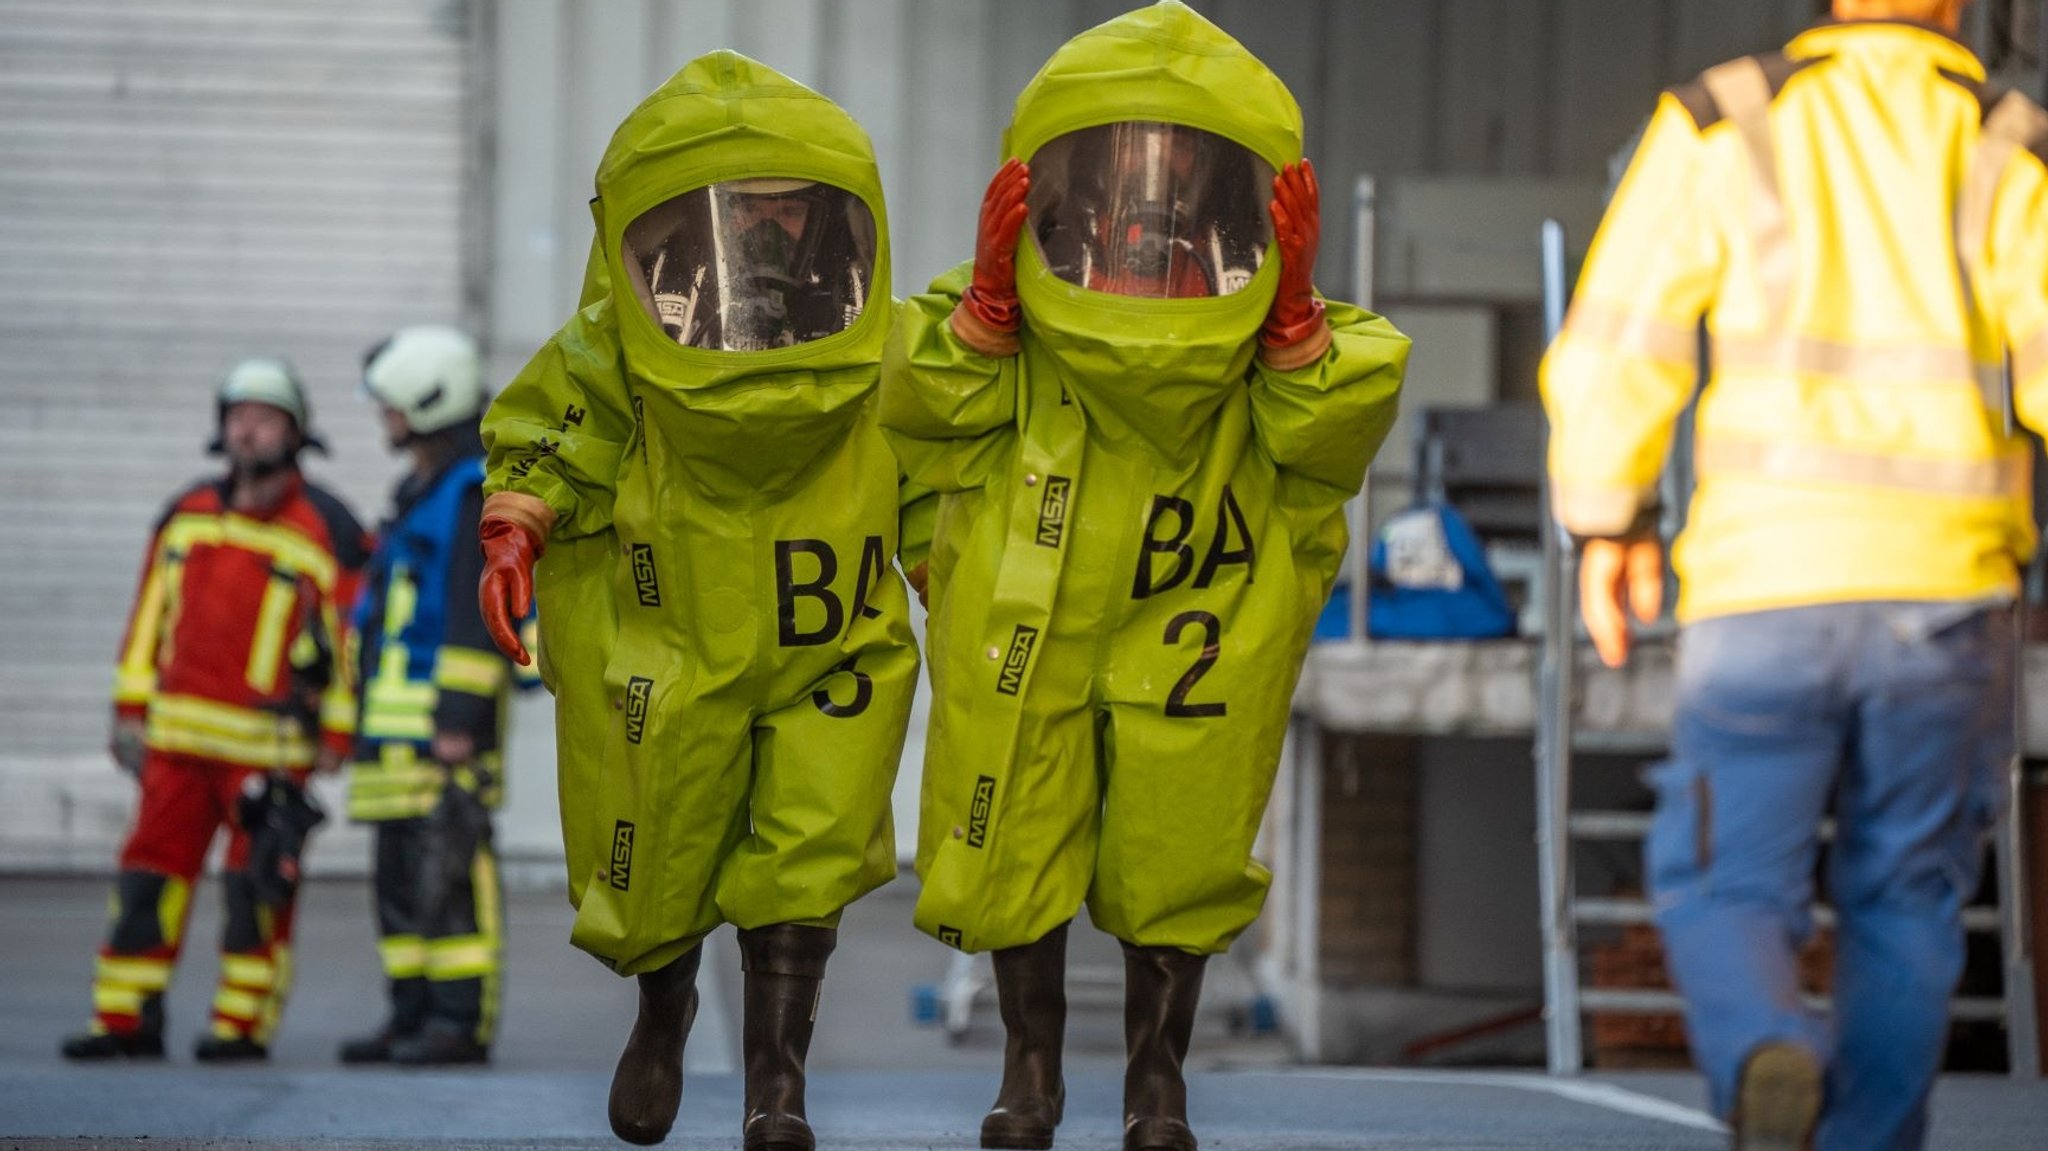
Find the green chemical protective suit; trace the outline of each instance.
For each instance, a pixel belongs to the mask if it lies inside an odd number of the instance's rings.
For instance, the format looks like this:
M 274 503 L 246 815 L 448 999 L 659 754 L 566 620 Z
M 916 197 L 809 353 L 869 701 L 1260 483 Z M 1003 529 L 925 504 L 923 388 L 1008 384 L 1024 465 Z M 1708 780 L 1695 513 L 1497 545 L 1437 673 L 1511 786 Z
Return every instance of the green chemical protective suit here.
M 1280 272 L 1265 217 L 1275 171 L 1302 158 L 1301 112 L 1279 79 L 1231 38 L 1182 4 L 1146 8 L 1078 36 L 1059 50 L 1018 97 L 1003 154 L 1029 164 L 1031 215 L 1014 259 L 1022 319 L 1014 356 L 975 351 L 948 322 L 970 281 L 971 265 L 948 273 L 902 308 L 884 363 L 882 424 L 910 476 L 942 493 L 931 557 L 930 661 L 934 689 L 917 863 L 924 886 L 914 915 L 920 928 L 965 951 L 1019 947 L 1047 935 L 1087 904 L 1095 925 L 1130 944 L 1219 953 L 1258 915 L 1270 877 L 1251 852 L 1276 770 L 1298 668 L 1346 547 L 1342 509 L 1392 422 L 1409 341 L 1382 318 L 1330 301 L 1328 349 L 1302 367 L 1277 371 L 1255 355 Z M 1182 158 L 1153 172 L 1186 186 L 1166 216 L 1236 199 L 1238 259 L 1220 259 L 1231 234 L 1159 248 L 1155 298 L 1101 289 L 1145 260 L 1103 255 L 1097 240 L 1135 243 L 1146 224 L 1112 218 L 1101 193 L 1100 156 L 1138 157 L 1145 149 Z
M 879 358 L 891 317 L 887 233 L 878 171 L 865 133 L 832 102 L 748 58 L 722 51 L 694 61 L 639 105 L 617 130 L 596 174 L 597 246 L 578 311 L 494 403 L 483 426 L 490 449 L 487 491 L 519 493 L 543 504 L 545 550 L 534 572 L 543 677 L 556 696 L 560 795 L 577 945 L 627 975 L 663 968 L 720 923 L 834 925 L 843 906 L 891 878 L 896 866 L 889 804 L 919 662 L 893 557 L 920 561 L 930 522 L 900 539 L 899 517 L 920 518 L 876 421 Z

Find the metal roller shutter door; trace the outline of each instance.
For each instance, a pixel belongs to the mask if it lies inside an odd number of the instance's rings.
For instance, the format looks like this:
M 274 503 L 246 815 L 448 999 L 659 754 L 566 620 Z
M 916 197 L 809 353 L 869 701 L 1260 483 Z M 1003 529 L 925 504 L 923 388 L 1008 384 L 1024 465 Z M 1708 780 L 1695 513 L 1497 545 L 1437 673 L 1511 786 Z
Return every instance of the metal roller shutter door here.
M 104 739 L 112 663 L 150 523 L 175 489 L 213 469 L 201 454 L 213 420 L 209 395 L 218 371 L 241 355 L 275 351 L 296 360 L 312 389 L 315 421 L 335 451 L 309 468 L 369 519 L 398 467 L 378 440 L 372 410 L 354 399 L 360 352 L 398 324 L 464 319 L 463 245 L 469 51 L 463 4 L 432 0 L 277 3 L 273 0 L 0 0 L 0 497 L 0 779 L 22 780 L 96 754 Z

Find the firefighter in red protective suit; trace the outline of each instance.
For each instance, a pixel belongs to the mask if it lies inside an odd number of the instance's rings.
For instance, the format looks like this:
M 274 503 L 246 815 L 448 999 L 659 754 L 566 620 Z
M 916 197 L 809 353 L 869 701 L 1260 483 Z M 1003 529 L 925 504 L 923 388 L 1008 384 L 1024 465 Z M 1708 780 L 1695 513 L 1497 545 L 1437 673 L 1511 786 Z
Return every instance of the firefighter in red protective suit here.
M 235 365 L 221 381 L 214 452 L 228 457 L 228 474 L 193 486 L 175 498 L 154 532 L 117 669 L 111 751 L 119 764 L 139 777 L 142 798 L 120 858 L 110 930 L 97 960 L 91 1029 L 64 1042 L 61 1052 L 71 1060 L 163 1055 L 163 998 L 182 939 L 194 880 L 222 823 L 231 830 L 224 872 L 225 921 L 221 977 L 209 1027 L 194 1051 L 202 1062 L 263 1059 L 288 988 L 297 849 L 316 814 L 298 787 L 309 771 L 336 768 L 349 747 L 354 703 L 339 651 L 340 622 L 370 548 L 366 533 L 338 498 L 304 480 L 297 463 L 301 449 L 322 446 L 310 432 L 304 386 L 284 360 L 252 359 Z M 276 876 L 251 870 L 251 816 L 260 811 L 264 825 L 256 854 Z

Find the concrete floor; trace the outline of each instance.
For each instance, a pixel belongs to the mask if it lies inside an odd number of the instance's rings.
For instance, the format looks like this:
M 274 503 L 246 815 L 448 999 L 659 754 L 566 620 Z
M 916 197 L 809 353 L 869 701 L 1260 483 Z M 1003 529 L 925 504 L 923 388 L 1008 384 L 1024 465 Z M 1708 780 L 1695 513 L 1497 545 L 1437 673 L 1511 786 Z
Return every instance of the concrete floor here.
M 105 884 L 97 880 L 0 880 L 0 1149 L 124 1147 L 494 1147 L 614 1146 L 602 1117 L 610 1069 L 632 1018 L 632 987 L 566 945 L 568 907 L 552 892 L 515 893 L 509 901 L 507 1006 L 492 1068 L 415 1073 L 338 1068 L 332 1054 L 342 1037 L 374 1027 L 382 1014 L 365 885 L 350 880 L 309 883 L 300 914 L 298 985 L 269 1066 L 220 1069 L 192 1064 L 188 1044 L 203 1025 L 214 967 L 207 944 L 219 930 L 214 898 L 197 901 L 187 958 L 169 999 L 173 1054 L 162 1064 L 73 1067 L 55 1057 L 57 1041 L 85 1021 L 90 954 L 103 928 Z M 1522 1072 L 1425 1072 L 1292 1066 L 1277 1035 L 1232 1033 L 1251 985 L 1231 958 L 1215 963 L 1191 1059 L 1191 1118 L 1208 1149 L 1463 1148 L 1709 1149 L 1723 1146 L 1691 1076 L 1646 1074 L 1557 1080 Z M 988 1008 L 958 1043 L 912 1019 L 912 988 L 942 978 L 950 954 L 908 928 L 912 886 L 904 881 L 868 899 L 849 912 L 824 998 L 811 1064 L 810 1114 L 826 1148 L 970 1148 L 1000 1069 L 1001 1031 Z M 1068 1068 L 1069 1104 L 1059 1146 L 1112 1148 L 1118 1143 L 1120 1031 L 1114 943 L 1089 929 L 1075 932 Z M 724 931 L 705 967 L 705 1005 L 688 1051 L 689 1085 L 671 1146 L 689 1149 L 735 1146 L 741 1099 L 736 1065 L 737 949 Z M 1943 1082 L 1932 1146 L 1945 1149 L 2037 1148 L 2048 1122 L 2048 1087 L 1960 1077 Z

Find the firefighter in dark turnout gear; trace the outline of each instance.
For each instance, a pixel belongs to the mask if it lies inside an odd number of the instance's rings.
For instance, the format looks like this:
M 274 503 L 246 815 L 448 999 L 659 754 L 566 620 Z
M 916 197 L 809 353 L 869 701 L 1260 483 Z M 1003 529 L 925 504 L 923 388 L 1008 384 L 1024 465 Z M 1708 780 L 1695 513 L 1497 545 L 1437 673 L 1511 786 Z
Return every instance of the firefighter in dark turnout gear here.
M 413 467 L 400 482 L 354 618 L 362 704 L 351 768 L 349 816 L 376 825 L 372 864 L 380 956 L 390 991 L 390 1016 L 378 1032 L 343 1044 L 343 1063 L 464 1064 L 486 1060 L 498 1012 L 503 917 L 489 815 L 501 799 L 503 725 L 512 669 L 485 632 L 473 591 L 482 568 L 478 537 L 483 469 L 477 421 L 485 401 L 478 351 L 469 337 L 448 327 L 424 326 L 402 329 L 366 356 L 364 387 L 381 408 L 389 444 L 409 456 Z
M 294 884 L 260 891 L 259 877 L 275 877 L 287 850 L 294 859 L 310 822 L 294 815 L 291 836 L 255 853 L 241 807 L 246 794 L 281 795 L 287 805 L 305 802 L 299 787 L 309 770 L 338 767 L 348 745 L 355 708 L 338 653 L 342 611 L 351 599 L 370 541 L 340 500 L 303 479 L 297 463 L 300 450 L 314 445 L 303 387 L 289 363 L 264 357 L 236 364 L 221 380 L 214 452 L 228 457 L 228 474 L 193 486 L 175 499 L 154 532 L 117 668 L 111 749 L 116 762 L 139 778 L 140 803 L 119 860 L 110 929 L 96 964 L 91 1028 L 61 1045 L 67 1059 L 163 1055 L 163 996 L 183 940 L 193 885 L 217 831 L 227 825 L 221 977 L 208 1030 L 194 1053 L 204 1061 L 264 1059 L 290 983 Z M 252 853 L 273 862 L 252 870 Z

